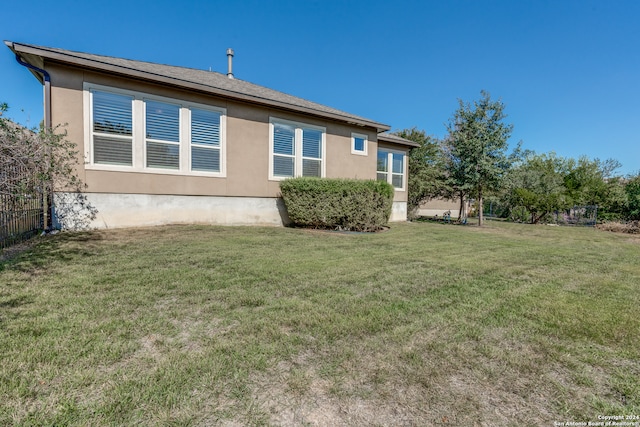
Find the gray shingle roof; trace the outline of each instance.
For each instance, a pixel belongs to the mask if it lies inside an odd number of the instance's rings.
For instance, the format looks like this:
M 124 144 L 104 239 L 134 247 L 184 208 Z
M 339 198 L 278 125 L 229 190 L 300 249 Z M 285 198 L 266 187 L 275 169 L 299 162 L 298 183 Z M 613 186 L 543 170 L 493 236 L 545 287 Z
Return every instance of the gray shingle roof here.
M 406 139 L 394 134 L 387 132 L 378 134 L 378 141 L 396 144 L 408 146 L 413 147 L 420 147 L 420 145 L 413 141 Z
M 232 79 L 223 74 L 215 72 L 100 55 L 5 41 L 8 47 L 32 65 L 42 67 L 43 59 L 85 68 L 166 84 L 206 93 L 269 106 L 341 121 L 362 126 L 368 126 L 376 128 L 378 132 L 388 130 L 389 126 L 378 122 L 310 101 L 238 79 Z

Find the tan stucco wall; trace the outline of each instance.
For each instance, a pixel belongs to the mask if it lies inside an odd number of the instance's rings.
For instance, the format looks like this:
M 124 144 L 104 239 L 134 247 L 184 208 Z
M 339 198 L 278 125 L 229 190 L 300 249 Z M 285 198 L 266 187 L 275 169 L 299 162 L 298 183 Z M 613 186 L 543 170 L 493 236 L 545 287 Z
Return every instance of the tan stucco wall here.
M 163 194 L 187 195 L 256 197 L 277 197 L 279 193 L 279 181 L 269 180 L 269 118 L 279 118 L 326 128 L 326 177 L 376 179 L 377 134 L 375 129 L 351 126 L 337 122 L 267 108 L 143 82 L 93 72 L 74 69 L 57 64 L 44 64 L 51 75 L 52 89 L 52 119 L 55 124 L 66 124 L 68 139 L 77 144 L 79 151 L 79 176 L 87 185 L 87 192 L 96 193 Z M 218 107 L 226 109 L 226 177 L 209 177 L 156 173 L 127 172 L 100 170 L 84 167 L 85 137 L 83 86 L 85 82 Z M 368 135 L 368 157 L 351 154 L 351 132 Z M 395 201 L 406 201 L 406 192 L 397 192 Z

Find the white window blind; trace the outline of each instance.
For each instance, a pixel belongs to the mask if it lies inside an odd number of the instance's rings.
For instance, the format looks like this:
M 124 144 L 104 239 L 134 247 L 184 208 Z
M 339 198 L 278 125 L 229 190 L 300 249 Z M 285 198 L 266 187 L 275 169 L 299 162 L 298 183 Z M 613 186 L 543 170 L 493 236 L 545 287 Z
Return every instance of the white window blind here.
M 99 164 L 132 166 L 132 130 L 133 126 L 132 113 L 132 107 L 133 97 L 124 95 L 98 91 L 91 92 L 92 100 L 92 122 L 93 162 Z
M 293 177 L 295 168 L 295 128 L 286 124 L 274 123 L 273 146 L 273 175 L 279 177 Z
M 302 129 L 302 176 L 312 176 L 321 177 L 321 164 L 322 142 L 322 132 L 311 129 Z
M 221 168 L 221 113 L 217 112 L 197 109 L 191 109 L 191 169 L 197 171 L 216 172 L 220 172 Z
M 146 166 L 152 168 L 179 169 L 180 163 L 179 149 L 180 139 L 180 112 L 179 106 L 156 101 L 147 100 L 145 104 L 146 113 L 145 117 L 146 143 Z

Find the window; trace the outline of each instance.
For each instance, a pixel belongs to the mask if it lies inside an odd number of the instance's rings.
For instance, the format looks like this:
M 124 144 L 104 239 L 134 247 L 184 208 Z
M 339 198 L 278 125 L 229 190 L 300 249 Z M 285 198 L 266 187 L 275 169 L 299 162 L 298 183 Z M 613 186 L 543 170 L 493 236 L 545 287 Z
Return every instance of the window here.
M 295 128 L 291 126 L 279 123 L 273 123 L 273 175 L 276 177 L 293 177 L 295 168 Z
M 367 155 L 368 138 L 367 135 L 352 133 L 351 140 L 351 153 L 361 155 Z
M 405 181 L 404 174 L 405 153 L 391 150 L 379 149 L 377 156 L 377 179 L 389 182 L 395 189 L 404 190 Z
M 325 132 L 324 128 L 276 119 L 272 119 L 271 124 L 270 147 L 271 145 L 270 179 L 283 179 L 288 177 L 307 176 L 315 176 L 320 177 L 324 176 L 324 138 Z
M 220 162 L 221 158 L 221 112 L 196 109 L 191 109 L 191 170 L 197 171 L 218 172 L 222 171 Z
M 179 169 L 180 163 L 180 110 L 179 106 L 164 103 L 151 100 L 145 100 L 146 148 L 146 167 L 153 168 Z
M 91 143 L 86 145 L 87 168 L 91 169 L 225 177 L 226 173 L 225 166 L 225 131 L 226 113 L 224 109 L 162 97 L 85 83 L 85 115 L 86 123 L 85 136 Z
M 322 140 L 323 134 L 321 131 L 314 129 L 302 129 L 302 176 L 309 176 L 322 177 L 322 172 L 321 168 L 322 166 Z
M 133 135 L 132 131 L 133 127 L 132 111 L 133 97 L 112 93 L 95 91 L 91 93 L 92 97 L 92 135 L 91 139 L 93 146 L 93 164 L 132 166 L 133 162 Z

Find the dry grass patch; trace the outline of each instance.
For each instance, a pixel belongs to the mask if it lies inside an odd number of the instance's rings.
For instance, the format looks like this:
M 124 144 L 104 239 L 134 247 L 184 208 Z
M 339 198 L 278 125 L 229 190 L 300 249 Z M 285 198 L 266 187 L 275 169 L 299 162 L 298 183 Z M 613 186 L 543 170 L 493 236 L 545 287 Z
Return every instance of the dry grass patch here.
M 597 224 L 596 227 L 601 230 L 606 231 L 621 233 L 634 234 L 640 234 L 640 221 L 632 221 L 624 222 L 612 221 L 608 221 L 603 223 Z

